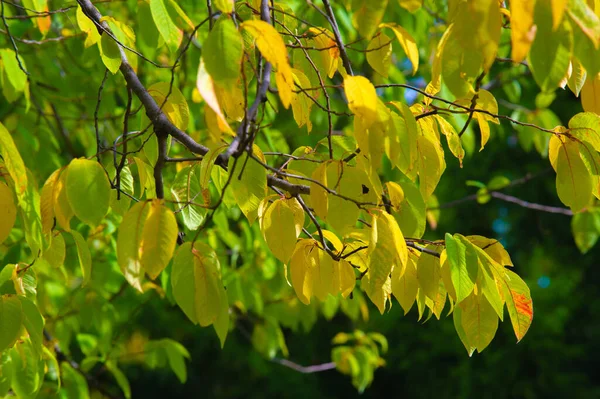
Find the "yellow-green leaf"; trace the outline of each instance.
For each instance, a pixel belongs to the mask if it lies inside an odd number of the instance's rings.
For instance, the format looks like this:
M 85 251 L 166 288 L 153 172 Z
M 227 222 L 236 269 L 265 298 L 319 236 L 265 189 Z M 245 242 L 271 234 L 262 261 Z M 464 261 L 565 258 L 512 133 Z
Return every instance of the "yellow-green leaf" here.
M 206 69 L 216 83 L 223 84 L 227 86 L 236 84 L 240 75 L 243 52 L 243 39 L 229 15 L 223 14 L 213 27 L 203 45 L 203 50 L 202 54 Z
M 17 211 L 14 199 L 12 190 L 9 189 L 7 185 L 0 181 L 0 243 L 1 245 L 8 236 L 9 236 L 12 229 L 16 220 L 16 215 Z
M 229 13 L 233 12 L 234 2 L 234 0 L 214 0 L 213 3 L 216 8 L 224 13 Z
M 54 225 L 55 211 L 55 186 L 62 170 L 61 168 L 52 173 L 45 183 L 42 189 L 40 199 L 40 206 L 42 225 L 44 233 L 49 233 Z
M 418 47 L 414 38 L 402 27 L 394 23 L 386 23 L 380 25 L 380 28 L 384 28 L 386 27 L 392 29 L 404 51 L 410 61 L 412 65 L 412 73 L 414 76 L 418 69 L 419 65 L 419 54 Z
M 231 180 L 231 190 L 236 201 L 242 211 L 250 223 L 253 223 L 257 216 L 257 212 L 260 202 L 266 195 L 267 184 L 266 169 L 260 164 L 252 159 L 246 159 L 250 155 L 245 155 L 240 157 L 235 171 L 233 167 L 234 159 L 230 158 L 228 170 L 230 174 L 233 173 Z M 260 149 L 255 145 L 253 148 L 253 155 L 258 158 L 264 163 L 267 163 Z
M 181 130 L 187 130 L 189 123 L 189 107 L 186 98 L 176 86 L 165 82 L 159 82 L 148 87 L 148 92 L 155 100 L 159 106 L 162 105 L 162 110 L 173 124 Z M 165 102 L 165 97 L 168 100 Z
M 186 241 L 178 250 L 174 257 L 171 274 L 171 281 L 174 297 L 177 303 L 191 321 L 202 326 L 207 326 L 214 323 L 220 317 L 225 317 L 223 313 L 223 302 L 227 303 L 227 298 L 221 281 L 219 261 L 216 254 L 212 248 L 206 244 L 199 242 L 193 244 Z M 219 329 L 223 328 L 224 320 L 220 319 L 219 324 Z
M 183 36 L 182 32 L 177 28 L 167 10 L 164 0 L 150 0 L 150 8 L 152 16 L 158 30 L 171 52 L 175 52 L 178 48 Z
M 476 295 L 473 293 L 463 301 L 459 305 L 462 311 L 461 318 L 462 326 L 469 344 L 476 348 L 479 353 L 487 347 L 494 337 L 498 327 L 498 317 L 487 300 L 483 295 Z
M 83 277 L 82 286 L 85 286 L 89 281 L 91 277 L 92 260 L 90 251 L 86 241 L 80 233 L 72 229 L 71 233 L 75 242 L 81 271 Z
M 317 268 L 318 262 L 318 246 L 311 240 L 302 239 L 297 242 L 295 250 L 289 262 L 289 274 L 291 284 L 299 300 L 304 304 L 308 305 L 313 294 L 313 270 Z
M 177 222 L 173 213 L 170 209 L 165 206 L 162 200 L 154 199 L 149 204 L 149 211 L 143 229 L 140 242 L 140 248 L 141 254 L 140 258 L 142 266 L 151 279 L 155 279 L 168 264 L 173 254 L 176 244 L 178 232 Z
M 22 327 L 23 315 L 21 303 L 16 295 L 2 295 L 0 299 L 0 352 L 2 352 L 13 345 L 19 336 Z
M 120 50 L 119 46 L 112 37 L 107 34 L 103 34 L 98 42 L 99 51 L 103 62 L 105 66 L 112 74 L 116 74 L 120 67 L 122 62 Z
M 392 59 L 392 48 L 391 39 L 382 32 L 372 38 L 367 47 L 366 59 L 370 66 L 379 74 L 387 78 Z
M 284 263 L 288 262 L 294 252 L 297 236 L 296 224 L 294 214 L 292 210 L 288 205 L 286 199 L 279 199 L 269 206 L 264 215 L 261 227 L 266 242 L 274 256 Z
M 43 257 L 52 267 L 57 268 L 63 265 L 65 260 L 66 254 L 66 248 L 65 241 L 61 232 L 56 232 L 52 237 L 50 245 L 43 253 Z
M 600 115 L 600 74 L 594 76 L 588 76 L 583 85 L 580 92 L 581 96 L 581 101 L 584 111 L 591 112 Z
M 327 169 L 328 163 L 326 162 L 321 164 L 316 168 L 311 176 L 312 180 L 319 182 L 321 185 L 311 181 L 310 199 L 316 215 L 322 218 L 326 218 L 328 211 L 328 194 L 323 186 L 327 187 Z
M 533 316 L 533 305 L 529 288 L 523 280 L 516 274 L 510 270 L 504 269 L 503 274 L 499 279 L 502 291 L 514 331 L 517 338 L 517 342 L 521 340 L 527 332 L 532 322 Z
M 98 162 L 84 159 L 75 159 L 69 164 L 66 180 L 66 192 L 69 203 L 75 215 L 81 220 L 87 224 L 94 226 L 99 225 L 108 211 L 110 202 L 110 184 L 108 178 L 104 170 Z
M 150 206 L 148 201 L 141 201 L 132 206 L 124 216 L 119 228 L 117 240 L 117 260 L 123 274 L 128 282 L 141 293 L 142 289 L 141 283 L 144 275 L 144 270 L 141 263 L 141 242 L 144 225 L 150 210 Z
M 585 165 L 580 155 L 580 144 L 571 140 L 567 140 L 559 145 L 556 161 L 556 174 L 557 172 L 556 184 L 557 192 L 560 199 L 564 204 L 571 208 L 573 212 L 577 212 L 583 209 L 591 203 L 593 197 L 592 192 L 593 187 L 591 174 Z
M 28 182 L 27 173 L 22 159 L 9 132 L 0 121 L 0 154 L 3 158 L 4 164 L 14 182 L 17 195 L 20 198 L 24 193 L 27 188 Z
M 389 0 L 356 0 L 352 3 L 353 9 L 352 20 L 357 29 L 360 36 L 366 38 L 368 41 L 372 37 L 377 29 L 377 27 L 383 18 Z

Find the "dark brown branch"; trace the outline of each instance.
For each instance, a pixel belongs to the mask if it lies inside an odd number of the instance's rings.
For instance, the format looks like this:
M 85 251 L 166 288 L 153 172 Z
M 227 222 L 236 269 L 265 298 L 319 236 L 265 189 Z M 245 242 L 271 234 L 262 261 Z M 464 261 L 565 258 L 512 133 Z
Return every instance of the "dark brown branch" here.
M 339 29 L 334 13 L 329 0 L 323 0 L 324 5 L 326 14 L 333 31 L 335 38 L 335 40 L 339 48 L 344 67 L 346 71 L 349 75 L 353 75 L 352 67 L 345 48 Z

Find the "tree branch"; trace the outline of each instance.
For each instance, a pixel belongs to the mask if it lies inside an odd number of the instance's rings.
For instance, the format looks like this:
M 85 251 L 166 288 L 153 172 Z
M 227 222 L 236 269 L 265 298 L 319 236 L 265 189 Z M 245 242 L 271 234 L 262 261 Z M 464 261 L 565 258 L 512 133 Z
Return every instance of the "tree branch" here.
M 307 366 L 303 366 L 286 359 L 278 358 L 274 358 L 270 360 L 275 362 L 299 372 L 305 374 L 320 372 L 335 369 L 337 365 L 333 362 L 331 362 L 315 365 Z
M 346 71 L 349 75 L 353 75 L 352 67 L 345 48 L 339 29 L 333 10 L 330 4 L 329 0 L 323 0 L 327 17 L 332 28 L 335 38 L 335 40 L 339 48 L 344 67 Z

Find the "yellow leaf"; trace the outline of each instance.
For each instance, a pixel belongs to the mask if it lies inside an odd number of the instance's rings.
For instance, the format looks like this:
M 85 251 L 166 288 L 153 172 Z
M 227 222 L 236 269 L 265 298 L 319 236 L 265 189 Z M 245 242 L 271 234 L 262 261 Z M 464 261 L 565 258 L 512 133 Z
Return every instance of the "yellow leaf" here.
M 100 34 L 96 26 L 93 21 L 84 14 L 80 6 L 77 7 L 76 16 L 77 24 L 82 31 L 86 33 L 86 39 L 84 45 L 87 48 L 100 41 Z
M 415 301 L 417 295 L 418 285 L 416 264 L 417 256 L 410 251 L 405 268 L 400 267 L 396 267 L 392 270 L 391 285 L 393 294 L 400 304 L 404 311 L 405 316 L 409 312 Z
M 55 197 L 54 192 L 56 183 L 61 173 L 62 169 L 54 171 L 46 181 L 41 191 L 40 206 L 42 225 L 43 231 L 45 234 L 50 232 L 54 224 L 55 210 L 54 212 L 55 204 Z
M 567 7 L 568 0 L 551 0 L 552 13 L 553 29 L 556 30 L 560 24 Z
M 448 146 L 453 155 L 459 160 L 460 167 L 462 168 L 462 162 L 465 156 L 465 152 L 462 146 L 461 140 L 453 126 L 440 115 L 434 115 L 435 118 L 438 124 L 440 130 L 446 137 L 448 144 Z
M 326 218 L 328 211 L 328 193 L 322 186 L 327 187 L 327 169 L 328 163 L 326 162 L 321 164 L 316 168 L 311 176 L 312 180 L 316 181 L 320 183 L 311 182 L 310 187 L 311 187 L 310 194 L 311 203 L 314 209 L 316 215 L 324 219 Z
M 558 150 L 556 161 L 556 171 L 557 175 L 556 182 L 557 192 L 560 199 L 564 204 L 570 207 L 573 212 L 579 212 L 590 204 L 593 198 L 592 191 L 592 178 L 580 155 L 580 143 L 568 140 L 562 143 Z
M 394 182 L 387 182 L 385 183 L 389 196 L 389 200 L 392 206 L 395 211 L 399 211 L 402 203 L 404 200 L 404 192 L 401 186 Z
M 426 253 L 422 253 L 417 263 L 417 277 L 420 289 L 428 298 L 433 299 L 437 297 L 439 289 L 439 283 L 441 279 L 441 270 L 440 259 L 432 255 Z M 429 245 L 426 248 L 437 252 L 437 246 Z
M 510 0 L 511 18 L 510 17 L 511 30 L 512 50 L 511 57 L 514 62 L 522 62 L 526 57 L 528 53 L 535 36 L 536 27 L 534 25 L 534 12 L 535 0 Z
M 4 164 L 14 182 L 16 194 L 21 199 L 27 188 L 28 182 L 27 173 L 22 159 L 9 132 L 0 121 L 0 154 L 3 158 Z
M 529 288 L 523 280 L 516 274 L 510 270 L 504 269 L 502 273 L 495 273 L 496 280 L 501 288 L 511 321 L 518 342 L 525 336 L 532 322 L 533 316 L 533 306 Z
M 366 78 L 362 76 L 348 76 L 344 78 L 344 88 L 346 97 L 351 111 L 358 117 L 362 119 L 362 123 L 366 129 L 377 119 L 377 104 L 378 100 L 375 88 L 371 82 Z
M 0 243 L 1 245 L 8 236 L 9 236 L 12 229 L 16 220 L 16 215 L 17 211 L 12 192 L 7 185 L 0 181 Z
M 427 201 L 435 189 L 445 168 L 445 164 L 443 158 L 443 154 L 437 149 L 435 144 L 426 137 L 422 135 L 417 138 L 417 151 L 418 155 L 417 164 L 419 176 L 419 188 L 424 200 Z
M 345 299 L 351 294 L 354 289 L 356 282 L 356 277 L 354 269 L 350 263 L 346 259 L 342 259 L 338 262 L 334 262 L 334 284 L 336 291 L 338 290 Z
M 384 28 L 386 27 L 392 29 L 412 65 L 412 73 L 414 76 L 418 69 L 419 63 L 419 53 L 417 44 L 413 37 L 402 27 L 396 24 L 391 23 L 380 24 L 380 28 Z
M 398 0 L 401 7 L 405 8 L 407 10 L 412 13 L 413 13 L 418 10 L 422 6 L 423 0 Z
M 296 198 L 292 198 L 285 201 L 293 213 L 296 236 L 296 239 L 301 233 L 304 225 L 305 217 L 304 210 Z
M 151 279 L 155 279 L 168 264 L 173 254 L 176 245 L 178 230 L 177 223 L 173 212 L 164 205 L 162 200 L 154 199 L 149 203 L 149 211 L 143 229 L 140 242 L 140 260 L 143 267 Z
M 233 11 L 234 4 L 234 0 L 214 0 L 213 3 L 216 8 L 224 13 L 232 13 Z
M 586 80 L 581 89 L 581 99 L 583 110 L 589 112 L 593 112 L 600 115 L 600 73 L 594 77 L 590 76 Z
M 203 60 L 201 59 L 198 71 L 196 84 L 199 92 L 202 97 L 206 103 L 215 113 L 218 117 L 220 121 L 224 126 L 229 126 L 219 104 L 215 90 L 215 86 L 211 77 L 207 72 L 205 68 Z
M 379 74 L 387 78 L 389 68 L 391 64 L 392 48 L 391 39 L 382 32 L 372 38 L 367 47 L 366 59 L 370 66 Z
M 312 129 L 312 123 L 310 119 L 310 112 L 313 102 L 305 93 L 299 91 L 299 92 L 293 94 L 291 102 L 292 109 L 295 121 L 299 127 L 306 125 L 309 133 Z M 311 85 L 309 80 L 304 73 L 296 69 L 292 70 L 294 80 L 299 87 L 303 89 L 310 88 Z
M 245 30 L 253 37 L 260 52 L 266 60 L 272 64 L 276 72 L 276 81 L 281 101 L 285 108 L 288 108 L 291 102 L 294 83 L 291 69 L 288 60 L 285 44 L 281 36 L 273 26 L 263 21 L 257 20 L 250 20 L 242 23 L 240 28 Z
M 334 276 L 335 272 L 334 267 L 334 262 L 330 256 L 324 251 L 315 249 L 318 257 L 316 267 L 313 271 L 313 291 L 315 296 L 321 301 L 325 301 L 329 294 L 336 295 L 340 289 L 335 287 L 335 281 Z
M 117 261 L 124 276 L 129 283 L 140 292 L 142 292 L 142 282 L 144 275 L 144 271 L 141 261 L 141 243 L 144 226 L 150 210 L 149 201 L 140 201 L 132 206 L 124 216 L 120 225 L 117 238 Z
M 431 80 L 426 87 L 425 92 L 433 97 L 435 95 L 441 90 L 442 59 L 442 55 L 447 41 L 451 34 L 453 30 L 453 25 L 450 25 L 444 33 L 437 46 L 432 66 L 432 75 Z M 424 100 L 424 104 L 428 107 L 433 100 L 429 97 L 425 96 Z
M 309 44 L 318 49 L 328 49 L 326 50 L 309 50 L 308 52 L 311 58 L 316 61 L 316 59 L 320 58 L 320 63 L 316 62 L 317 66 L 324 68 L 321 71 L 330 78 L 332 78 L 338 68 L 338 64 L 340 56 L 339 49 L 334 39 L 334 36 L 328 29 L 312 27 L 308 29 L 308 33 L 313 35 L 309 39 Z
M 291 283 L 300 301 L 308 306 L 313 293 L 313 269 L 316 269 L 318 262 L 318 248 L 315 241 L 302 239 L 297 242 L 296 247 L 289 263 L 289 268 Z
M 386 212 L 381 212 L 373 216 L 372 228 L 371 232 L 372 236 L 369 245 L 370 256 L 368 273 L 370 290 L 373 292 L 382 287 L 392 271 L 393 267 L 399 267 L 404 268 L 407 262 L 408 252 L 403 235 L 395 219 Z
M 273 202 L 267 209 L 262 220 L 261 227 L 265 240 L 271 251 L 275 257 L 284 263 L 288 262 L 294 252 L 297 236 L 295 217 L 293 211 L 288 205 L 286 199 L 280 199 Z
M 70 232 L 70 220 L 75 215 L 67 198 L 66 181 L 68 173 L 68 169 L 64 169 L 55 183 L 54 194 L 54 214 L 58 224 L 64 231 Z
M 164 82 L 160 82 L 152 85 L 147 89 L 149 94 L 153 97 L 159 106 L 162 106 L 162 110 L 173 124 L 181 130 L 187 130 L 189 123 L 189 108 L 186 99 L 177 86 Z M 168 100 L 165 102 L 165 98 Z

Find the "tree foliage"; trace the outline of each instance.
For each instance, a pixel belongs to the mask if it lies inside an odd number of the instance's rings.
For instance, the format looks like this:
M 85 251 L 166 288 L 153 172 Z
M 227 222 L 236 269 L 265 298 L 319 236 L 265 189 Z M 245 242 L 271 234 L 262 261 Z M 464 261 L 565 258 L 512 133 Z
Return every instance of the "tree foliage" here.
M 465 231 L 437 232 L 436 226 L 443 208 L 435 194 L 448 164 L 464 165 L 475 151 L 485 151 L 501 138 L 502 125 L 516 129 L 521 150 L 546 159 L 555 174 L 556 194 L 566 209 L 528 202 L 502 192 L 539 176 L 511 180 L 497 175 L 487 183 L 467 181 L 479 190 L 468 199 L 484 204 L 494 198 L 535 210 L 572 215 L 573 236 L 582 253 L 596 244 L 600 231 L 596 200 L 600 198 L 600 49 L 600 5 L 593 1 L 402 0 L 396 1 L 287 2 L 219 0 L 205 3 L 166 0 L 99 2 L 85 0 L 60 8 L 56 1 L 24 1 L 2 4 L 0 163 L 0 396 L 11 392 L 20 397 L 50 397 L 60 391 L 68 397 L 132 395 L 127 376 L 119 367 L 123 362 L 141 362 L 150 367 L 170 367 L 181 382 L 186 381 L 188 351 L 172 337 L 150 340 L 122 332 L 121 326 L 154 295 L 179 308 L 192 323 L 213 327 L 223 347 L 230 331 L 251 325 L 250 344 L 265 357 L 289 356 L 284 331 L 309 330 L 319 315 L 329 319 L 340 312 L 353 321 L 367 318 L 371 302 L 382 315 L 397 302 L 407 314 L 416 304 L 419 321 L 452 316 L 457 335 L 470 355 L 488 347 L 506 313 L 518 341 L 524 338 L 534 318 L 531 294 L 501 241 Z M 389 345 L 382 334 L 357 330 L 338 333 L 332 341 L 331 362 L 321 369 L 338 368 L 362 392 L 371 382 Z M 583 110 L 563 123 L 549 108 L 561 88 L 581 98 Z M 522 90 L 536 91 L 535 110 L 519 105 Z M 112 374 L 112 386 L 97 379 L 100 368 Z

